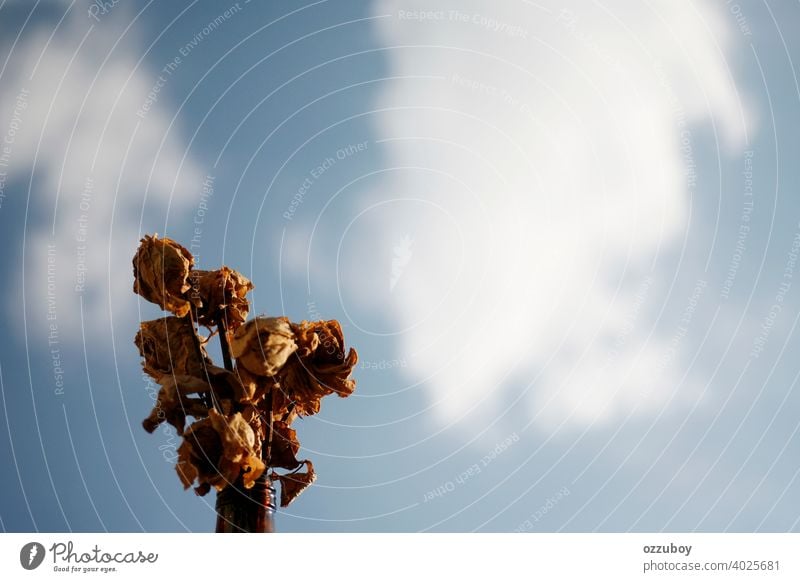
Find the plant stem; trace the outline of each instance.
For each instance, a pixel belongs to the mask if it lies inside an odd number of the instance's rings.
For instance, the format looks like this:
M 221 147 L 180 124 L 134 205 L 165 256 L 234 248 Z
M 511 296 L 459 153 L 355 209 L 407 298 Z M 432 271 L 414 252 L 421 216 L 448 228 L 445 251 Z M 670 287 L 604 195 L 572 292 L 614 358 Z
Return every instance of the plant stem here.
M 227 334 L 227 330 L 223 321 L 219 321 L 218 326 L 221 348 L 223 359 L 225 370 L 233 371 L 233 368 Z
M 262 446 L 262 459 L 266 466 L 266 470 L 268 471 L 270 467 L 271 457 L 271 452 L 273 436 L 273 393 L 275 386 L 273 385 L 270 389 L 269 393 L 266 399 L 266 403 L 268 408 L 268 427 L 267 438 L 264 446 Z
M 196 308 L 192 306 L 189 313 L 189 320 L 192 330 L 193 344 L 200 362 L 202 361 L 207 383 L 211 384 L 207 368 L 205 364 L 206 361 L 203 352 L 198 335 L 197 317 Z M 206 407 L 211 408 L 214 404 L 213 394 L 210 393 L 201 395 L 201 398 Z

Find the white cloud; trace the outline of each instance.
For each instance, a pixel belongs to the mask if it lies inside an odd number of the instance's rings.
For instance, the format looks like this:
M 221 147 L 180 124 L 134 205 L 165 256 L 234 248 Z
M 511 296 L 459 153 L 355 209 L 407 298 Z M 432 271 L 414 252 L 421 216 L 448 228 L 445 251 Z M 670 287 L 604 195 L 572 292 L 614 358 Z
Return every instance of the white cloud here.
M 507 383 L 533 382 L 525 400 L 538 427 L 549 430 L 563 423 L 575 427 L 621 419 L 631 411 L 655 413 L 670 400 L 681 376 L 680 341 L 654 333 L 652 296 L 636 300 L 654 257 L 681 244 L 689 210 L 689 193 L 699 146 L 691 131 L 714 120 L 725 152 L 741 147 L 751 116 L 741 104 L 724 56 L 736 39 L 721 8 L 681 3 L 606 2 L 605 9 L 576 2 L 564 13 L 559 3 L 442 1 L 431 15 L 431 3 L 411 0 L 381 0 L 374 13 L 392 15 L 379 21 L 382 40 L 393 48 L 387 55 L 391 75 L 416 77 L 387 82 L 378 100 L 375 128 L 387 147 L 389 172 L 380 192 L 403 201 L 381 204 L 371 197 L 363 201 L 375 244 L 353 250 L 352 270 L 341 279 L 355 282 L 350 298 L 394 313 L 394 327 L 413 380 L 423 380 L 441 422 L 455 422 L 474 407 L 491 419 L 509 399 L 496 397 Z M 414 251 L 394 289 L 386 285 L 396 242 L 409 234 L 414 238 Z M 671 314 L 665 329 L 676 329 L 678 316 Z M 419 21 L 413 11 L 427 11 L 427 18 Z
M 19 128 L 9 154 L 8 183 L 26 184 L 35 166 L 27 237 L 25 280 L 29 316 L 28 333 L 35 337 L 48 334 L 47 305 L 48 245 L 54 246 L 56 321 L 62 341 L 80 340 L 80 296 L 84 297 L 84 313 L 88 336 L 108 328 L 110 307 L 116 315 L 115 325 L 134 320 L 137 315 L 130 259 L 136 249 L 145 195 L 147 216 L 158 216 L 157 224 L 145 219 L 144 230 L 149 232 L 155 224 L 162 225 L 169 204 L 173 212 L 196 200 L 204 177 L 190 155 L 185 161 L 180 129 L 156 105 L 142 117 L 136 115 L 159 75 L 144 61 L 137 65 L 142 50 L 133 34 L 122 36 L 127 17 L 121 6 L 85 35 L 92 24 L 83 10 L 73 9 L 51 39 L 55 20 L 30 25 L 15 46 L 0 86 L 0 127 L 13 118 L 17 106 Z M 82 293 L 76 290 L 84 266 L 86 278 Z M 27 91 L 22 109 L 15 104 L 22 90 Z M 16 309 L 11 315 L 21 324 L 21 313 Z

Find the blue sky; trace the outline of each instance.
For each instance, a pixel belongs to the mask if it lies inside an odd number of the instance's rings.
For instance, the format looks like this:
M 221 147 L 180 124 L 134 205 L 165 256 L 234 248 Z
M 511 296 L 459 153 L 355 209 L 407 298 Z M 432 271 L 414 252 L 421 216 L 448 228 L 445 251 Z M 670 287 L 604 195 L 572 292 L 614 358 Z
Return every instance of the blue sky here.
M 201 499 L 181 489 L 172 464 L 178 437 L 162 431 L 146 435 L 140 424 L 152 405 L 133 340 L 139 321 L 161 315 L 133 294 L 130 259 L 143 233 L 162 233 L 192 246 L 202 269 L 227 264 L 254 280 L 253 313 L 339 320 L 361 359 L 354 396 L 324 402 L 321 414 L 296 422 L 301 444 L 319 472 L 318 482 L 277 518 L 280 531 L 782 531 L 799 529 L 797 343 L 800 214 L 798 154 L 800 98 L 795 66 L 800 9 L 781 2 L 699 2 L 652 6 L 634 2 L 587 3 L 442 1 L 315 2 L 288 7 L 278 2 L 93 2 L 0 1 L 0 198 L 4 348 L 0 353 L 1 527 L 6 531 L 210 531 L 214 524 L 213 494 Z

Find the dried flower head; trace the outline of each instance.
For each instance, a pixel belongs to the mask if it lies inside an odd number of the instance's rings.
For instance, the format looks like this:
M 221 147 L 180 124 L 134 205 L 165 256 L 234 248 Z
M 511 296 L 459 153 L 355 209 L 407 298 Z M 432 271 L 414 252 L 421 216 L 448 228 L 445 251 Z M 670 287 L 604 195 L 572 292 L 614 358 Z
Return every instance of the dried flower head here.
M 145 235 L 133 259 L 134 282 L 133 291 L 145 299 L 156 304 L 179 317 L 183 317 L 190 311 L 190 304 L 185 295 L 189 288 L 188 277 L 194 262 L 193 256 L 186 248 L 169 238 L 160 239 L 156 236 Z
M 212 408 L 209 412 L 208 418 L 193 423 L 185 433 L 183 442 L 179 448 L 176 469 L 185 489 L 197 482 L 195 489 L 198 494 L 203 494 L 208 491 L 209 486 L 221 490 L 242 476 L 244 488 L 251 488 L 256 480 L 265 471 L 265 466 L 256 453 L 256 438 L 253 430 L 238 412 L 232 415 L 222 415 Z
M 174 374 L 205 377 L 205 370 L 211 363 L 189 319 L 169 316 L 155 320 L 141 322 L 140 329 L 134 341 L 143 359 L 143 370 L 157 381 L 165 374 L 170 375 Z
M 335 393 L 342 397 L 348 397 L 355 389 L 355 381 L 349 377 L 358 359 L 356 351 L 352 348 L 345 354 L 344 339 L 340 324 L 336 320 L 312 322 L 304 321 L 300 324 L 290 324 L 299 348 L 289 359 L 278 375 L 279 381 L 289 400 L 293 401 L 296 412 L 302 415 L 312 415 L 318 413 L 320 408 L 320 401 L 324 396 Z
M 236 360 L 238 366 L 257 376 L 274 376 L 286 362 L 288 357 L 297 349 L 289 322 L 286 318 L 258 317 L 237 328 L 231 342 L 231 351 Z
M 253 284 L 246 278 L 238 272 L 224 266 L 214 271 L 193 270 L 189 276 L 191 285 L 190 298 L 197 307 L 197 320 L 199 324 L 208 327 L 215 326 L 223 323 L 226 329 L 234 330 L 244 323 L 249 312 L 249 303 L 245 295 L 254 288 Z

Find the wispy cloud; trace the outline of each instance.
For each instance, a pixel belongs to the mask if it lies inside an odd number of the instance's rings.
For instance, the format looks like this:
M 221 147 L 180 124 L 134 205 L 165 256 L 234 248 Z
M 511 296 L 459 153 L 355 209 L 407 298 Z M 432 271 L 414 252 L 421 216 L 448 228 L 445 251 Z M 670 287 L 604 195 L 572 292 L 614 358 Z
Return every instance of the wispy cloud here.
M 364 277 L 376 250 L 362 248 L 356 261 L 363 300 L 395 313 L 395 329 L 412 378 L 423 383 L 442 423 L 456 422 L 467 414 L 497 415 L 510 399 L 496 397 L 507 385 L 528 386 L 523 401 L 537 427 L 580 426 L 654 412 L 691 394 L 672 399 L 680 380 L 681 327 L 692 326 L 692 314 L 671 314 L 666 326 L 656 325 L 650 294 L 666 281 L 654 267 L 661 253 L 680 246 L 689 216 L 690 197 L 696 194 L 697 127 L 712 128 L 724 152 L 742 147 L 753 117 L 736 89 L 725 57 L 739 34 L 722 8 L 706 3 L 648 4 L 616 1 L 591 7 L 585 3 L 444 1 L 435 6 L 415 0 L 383 0 L 376 3 L 382 37 L 388 47 L 391 74 L 402 77 L 387 84 L 379 98 L 376 130 L 388 154 L 385 190 L 396 196 L 391 211 L 373 221 L 376 248 L 392 249 L 403 232 L 414 232 L 414 260 L 405 265 L 394 293 L 377 296 Z
M 162 226 L 167 208 L 178 209 L 197 198 L 204 177 L 190 155 L 185 155 L 179 125 L 154 106 L 144 115 L 137 115 L 158 78 L 158 72 L 151 69 L 133 30 L 124 31 L 131 17 L 122 5 L 105 14 L 101 22 L 87 17 L 86 9 L 75 6 L 56 27 L 62 8 L 55 19 L 32 21 L 12 51 L 0 85 L 0 127 L 14 116 L 20 93 L 26 102 L 19 114 L 19 129 L 10 147 L 7 183 L 28 186 L 30 199 L 24 277 L 31 335 L 49 334 L 51 323 L 64 337 L 80 337 L 81 299 L 88 332 L 108 325 L 112 305 L 117 317 L 116 325 L 136 315 L 135 300 L 131 292 L 131 266 L 118 258 L 132 256 L 143 217 L 157 215 Z M 21 322 L 21 313 L 15 308 L 11 318 Z

